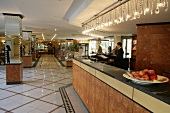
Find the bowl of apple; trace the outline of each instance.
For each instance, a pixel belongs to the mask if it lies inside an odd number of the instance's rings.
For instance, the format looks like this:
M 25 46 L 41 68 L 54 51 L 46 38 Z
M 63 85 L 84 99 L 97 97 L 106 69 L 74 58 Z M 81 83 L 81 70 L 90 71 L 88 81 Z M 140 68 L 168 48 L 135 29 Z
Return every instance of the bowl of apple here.
M 132 73 L 128 72 L 122 75 L 126 78 L 132 80 L 132 82 L 137 84 L 144 85 L 156 84 L 161 83 L 165 83 L 169 81 L 170 80 L 166 77 L 159 75 L 158 76 L 154 70 L 152 70 L 144 69 L 144 70 L 133 72 Z

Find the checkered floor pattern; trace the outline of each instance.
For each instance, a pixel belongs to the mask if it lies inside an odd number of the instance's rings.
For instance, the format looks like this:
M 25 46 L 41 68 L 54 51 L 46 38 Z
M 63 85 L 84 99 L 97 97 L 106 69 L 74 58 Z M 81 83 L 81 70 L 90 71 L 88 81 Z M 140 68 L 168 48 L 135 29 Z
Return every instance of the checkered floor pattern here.
M 42 55 L 36 67 L 34 68 L 24 68 L 23 71 L 23 84 L 17 85 L 6 85 L 6 77 L 5 73 L 6 73 L 5 67 L 0 67 L 0 113 L 6 113 L 4 112 L 13 113 L 66 113 L 59 89 L 59 88 L 71 83 L 72 83 L 72 69 L 67 69 L 60 66 L 56 59 L 51 55 Z

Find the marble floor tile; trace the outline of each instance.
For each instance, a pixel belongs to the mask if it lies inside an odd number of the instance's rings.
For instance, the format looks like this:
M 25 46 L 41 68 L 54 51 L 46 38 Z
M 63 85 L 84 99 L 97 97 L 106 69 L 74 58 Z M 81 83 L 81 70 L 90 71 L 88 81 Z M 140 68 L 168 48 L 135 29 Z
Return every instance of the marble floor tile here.
M 7 89 L 10 91 L 12 91 L 18 93 L 24 92 L 32 89 L 36 88 L 36 87 L 24 84 L 22 84 L 15 87 L 9 88 Z
M 47 103 L 39 100 L 35 100 L 35 101 L 28 103 L 27 105 L 36 109 L 37 108 L 46 104 Z
M 53 113 L 66 113 L 65 108 L 59 107 L 61 108 L 59 108 L 52 112 Z
M 57 82 L 58 83 L 54 83 L 41 87 L 44 88 L 49 89 L 54 91 L 58 91 L 60 87 L 66 86 L 63 84 L 61 84 Z
M 38 86 L 43 86 L 51 83 L 52 82 L 46 81 L 42 79 L 43 80 L 37 80 L 32 82 L 26 83 L 29 85 L 36 86 L 40 87 Z
M 1 99 L 11 96 L 16 94 L 8 91 L 2 90 L 0 90 L 0 99 Z
M 2 99 L 4 100 L 0 100 L 0 106 L 8 105 L 10 103 L 14 102 L 14 101 L 7 99 Z
M 0 85 L 2 83 L 6 83 L 6 80 L 2 78 L 0 80 Z
M 0 68 L 0 113 L 6 113 L 6 111 L 17 113 L 66 113 L 61 95 L 59 89 L 61 87 L 63 87 L 71 83 L 72 83 L 72 69 L 63 67 L 60 64 L 55 58 L 53 55 L 42 55 L 38 62 L 36 67 L 34 68 L 23 68 L 23 82 L 22 84 L 12 85 L 6 85 L 6 70 L 5 66 L 1 67 Z M 74 90 L 73 87 L 68 87 L 67 86 L 66 91 L 69 97 L 76 112 L 77 113 L 87 113 L 85 108 L 82 104 Z
M 27 96 L 29 96 L 35 98 L 40 98 L 44 96 L 54 92 L 54 91 L 49 90 L 41 88 L 36 88 L 38 89 L 33 89 L 33 90 L 22 93 L 23 94 Z
M 63 103 L 60 92 L 56 92 L 54 93 L 49 95 L 42 98 L 40 99 L 45 101 L 48 102 L 59 105 L 63 105 Z
M 0 113 L 5 113 L 5 111 L 1 110 L 0 109 Z
M 27 112 L 30 113 L 47 113 L 40 110 L 36 109 L 35 109 L 34 110 Z
M 5 110 L 9 111 L 22 105 L 24 104 L 17 102 L 13 101 L 9 103 L 1 106 L 1 108 L 5 109 Z
M 37 108 L 37 109 L 47 113 L 57 108 L 58 106 L 46 103 L 46 104 Z
M 16 85 L 6 85 L 6 83 L 2 83 L 1 85 L 0 83 L 0 88 L 3 89 L 7 89 L 8 88 L 18 86 Z
M 46 78 L 43 80 L 45 80 L 53 82 L 56 82 L 62 79 L 59 77 L 53 76 L 51 77 Z
M 27 113 L 33 110 L 34 110 L 34 108 L 27 105 L 25 105 L 23 106 L 18 108 L 12 111 L 14 113 Z
M 33 98 L 28 98 L 30 97 L 23 96 L 19 94 L 8 98 L 6 99 L 10 100 L 20 103 L 24 104 L 34 100 Z

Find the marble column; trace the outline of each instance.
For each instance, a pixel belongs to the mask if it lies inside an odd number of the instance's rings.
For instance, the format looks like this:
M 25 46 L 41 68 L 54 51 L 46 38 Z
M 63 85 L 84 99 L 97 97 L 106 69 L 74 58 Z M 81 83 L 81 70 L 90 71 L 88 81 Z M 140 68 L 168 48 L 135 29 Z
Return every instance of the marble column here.
M 22 83 L 23 69 L 22 65 L 23 65 L 21 54 L 22 54 L 21 48 L 22 50 L 22 23 L 23 15 L 19 14 L 15 14 L 3 13 L 3 14 L 5 18 L 5 41 L 6 59 L 6 81 L 7 85 L 14 84 L 18 84 Z
M 35 43 L 36 56 L 37 59 L 39 55 L 38 46 L 38 38 L 36 38 Z
M 31 48 L 31 43 L 30 42 L 32 31 L 22 31 L 23 33 L 23 45 L 25 46 L 22 46 L 26 48 L 24 48 L 24 52 L 25 54 L 23 56 L 23 67 L 32 67 L 32 55 L 30 54 Z
M 36 37 L 35 39 L 36 35 L 32 35 L 31 48 L 32 46 L 31 50 L 32 56 L 32 61 L 36 61 L 36 47 L 35 49 L 36 45 L 35 47 L 35 41 Z

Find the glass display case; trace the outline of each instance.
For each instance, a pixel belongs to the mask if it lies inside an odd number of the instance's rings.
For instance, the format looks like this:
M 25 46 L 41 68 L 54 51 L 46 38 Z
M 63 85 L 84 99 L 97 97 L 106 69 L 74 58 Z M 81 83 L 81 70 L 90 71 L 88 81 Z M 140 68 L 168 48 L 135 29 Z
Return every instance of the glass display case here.
M 22 47 L 23 51 L 23 55 L 30 55 L 31 53 L 31 35 L 32 31 L 25 31 L 21 32 L 23 33 L 23 42 Z
M 23 51 L 23 55 L 25 55 L 30 53 L 29 50 L 30 52 L 29 47 L 29 39 L 23 39 L 23 43 L 22 47 Z
M 12 36 L 8 35 L 7 37 L 6 35 L 5 45 L 5 49 L 6 53 L 6 63 L 19 63 L 22 61 L 22 57 L 21 59 L 23 53 L 22 49 L 23 51 L 22 44 L 22 37 L 20 36 L 14 36 L 14 35 Z M 11 60 L 9 61 L 7 61 L 7 60 Z
M 5 65 L 5 37 L 0 37 L 0 65 Z

